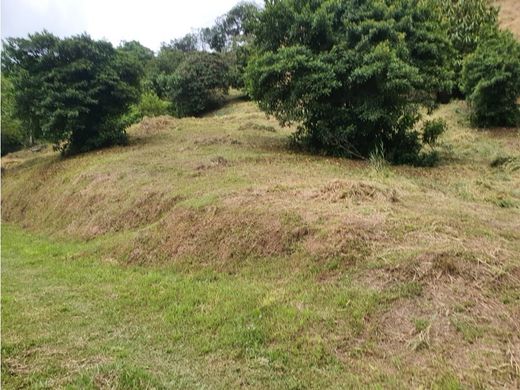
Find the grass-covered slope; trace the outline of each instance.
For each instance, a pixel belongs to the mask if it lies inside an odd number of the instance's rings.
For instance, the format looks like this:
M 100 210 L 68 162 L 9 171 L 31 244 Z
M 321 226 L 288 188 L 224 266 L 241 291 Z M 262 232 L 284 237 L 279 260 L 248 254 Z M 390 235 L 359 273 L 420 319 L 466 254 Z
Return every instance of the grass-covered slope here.
M 520 39 L 520 5 L 518 0 L 495 0 L 493 3 L 500 7 L 500 12 L 499 16 L 502 27 L 509 29 Z
M 467 127 L 464 103 L 443 106 L 437 114 L 449 119 L 450 130 L 441 141 L 443 164 L 436 168 L 389 167 L 378 162 L 353 161 L 293 153 L 286 146 L 288 132 L 259 112 L 252 103 L 236 100 L 212 115 L 197 119 L 150 118 L 130 130 L 131 145 L 61 160 L 53 151 L 16 153 L 3 159 L 2 216 L 8 226 L 3 233 L 3 384 L 9 387 L 24 385 L 114 387 L 245 387 L 267 388 L 338 387 L 380 384 L 384 387 L 518 386 L 520 381 L 520 136 L 518 129 L 474 130 Z

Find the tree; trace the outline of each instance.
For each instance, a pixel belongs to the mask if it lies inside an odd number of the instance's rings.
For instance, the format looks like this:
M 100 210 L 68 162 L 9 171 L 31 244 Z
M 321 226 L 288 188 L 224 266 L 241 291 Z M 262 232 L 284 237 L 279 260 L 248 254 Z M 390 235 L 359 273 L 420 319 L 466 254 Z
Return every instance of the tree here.
M 166 78 L 166 84 L 167 94 L 171 102 L 174 113 L 180 117 L 200 114 L 217 105 L 221 102 L 223 97 L 228 91 L 229 85 L 228 72 L 228 68 L 226 64 L 222 59 L 220 55 L 209 53 L 198 52 L 190 55 L 181 63 L 173 75 Z
M 150 49 L 141 44 L 140 42 L 134 40 L 132 41 L 122 41 L 120 45 L 119 45 L 117 49 L 122 52 L 126 53 L 132 56 L 134 60 L 140 63 L 144 67 L 150 62 L 154 59 L 154 52 Z
M 244 88 L 244 83 L 243 76 L 250 54 L 250 44 L 252 40 L 252 33 L 254 24 L 258 16 L 260 11 L 257 5 L 253 2 L 247 2 L 243 1 L 234 6 L 229 12 L 217 19 L 213 27 L 209 28 L 204 28 L 200 30 L 200 39 L 202 43 L 217 52 L 222 53 L 225 60 L 229 68 L 231 86 L 235 88 Z
M 242 1 L 236 5 L 227 13 L 216 20 L 215 25 L 211 28 L 206 28 L 201 30 L 201 37 L 209 46 L 213 50 L 220 52 L 231 50 L 237 46 L 243 45 L 251 33 L 254 22 L 259 13 L 259 7 L 253 2 Z
M 157 55 L 146 70 L 145 81 L 145 89 L 152 91 L 160 98 L 163 99 L 167 97 L 167 88 L 168 80 L 175 72 L 180 64 L 185 60 L 187 53 L 175 49 L 168 45 L 163 44 L 160 49 Z
M 8 38 L 6 42 L 3 42 L 2 61 L 2 71 L 11 81 L 13 85 L 14 109 L 14 115 L 23 120 L 23 127 L 27 133 L 28 142 L 31 146 L 37 138 L 42 138 L 42 126 L 40 122 L 41 116 L 39 103 L 41 99 L 45 84 L 44 77 L 48 68 L 48 63 L 42 59 L 49 57 L 49 48 L 57 46 L 58 38 L 44 31 L 42 34 L 35 34 L 26 39 Z
M 498 18 L 499 9 L 492 5 L 489 0 L 436 0 L 437 5 L 438 4 L 445 22 L 444 26 L 447 28 L 448 35 L 455 49 L 460 55 L 464 56 L 473 52 L 477 47 L 480 41 L 487 39 L 485 38 L 499 29 Z
M 123 143 L 127 140 L 122 117 L 130 104 L 137 101 L 139 94 L 139 86 L 142 69 L 130 56 L 116 51 L 110 43 L 103 41 L 94 41 L 87 34 L 61 39 L 47 32 L 43 32 L 24 38 L 9 38 L 5 44 L 4 58 L 5 70 L 12 79 L 15 89 L 15 104 L 18 115 L 32 132 L 41 131 L 43 137 L 53 143 L 64 154 L 72 154 L 110 145 Z
M 21 128 L 21 124 L 14 114 L 14 90 L 11 82 L 2 74 L 1 79 L 1 154 L 2 156 L 8 153 L 16 151 L 22 148 L 24 143 L 24 136 Z
M 162 45 L 168 47 L 174 50 L 177 50 L 183 52 L 193 52 L 198 51 L 200 45 L 199 40 L 199 36 L 194 33 L 188 33 L 184 37 L 177 39 L 172 40 L 168 45 Z
M 459 95 L 463 92 L 462 81 L 462 69 L 464 61 L 467 56 L 475 51 L 479 43 L 487 39 L 498 31 L 499 27 L 498 17 L 499 9 L 492 4 L 490 0 L 429 0 L 433 9 L 436 9 L 439 22 L 442 28 L 446 30 L 454 51 L 452 56 L 450 56 L 454 73 L 454 95 Z
M 422 150 L 422 140 L 415 126 L 419 118 L 419 106 L 431 106 L 435 91 L 442 90 L 451 76 L 446 66 L 449 54 L 449 42 L 435 21 L 431 9 L 426 2 L 419 0 L 355 0 L 341 1 L 289 0 L 273 1 L 269 0 L 261 14 L 255 30 L 255 54 L 246 71 L 247 88 L 250 94 L 268 114 L 272 114 L 284 125 L 295 121 L 299 126 L 292 139 L 296 144 L 315 151 L 357 158 L 367 158 L 374 150 L 383 148 L 384 157 L 395 163 L 407 163 L 420 164 L 429 160 Z
M 474 125 L 483 127 L 502 126 L 516 126 L 520 124 L 520 109 L 518 102 L 520 95 L 520 44 L 509 31 L 497 32 L 493 37 L 481 42 L 475 52 L 466 58 L 463 70 L 463 85 L 471 110 L 471 120 Z

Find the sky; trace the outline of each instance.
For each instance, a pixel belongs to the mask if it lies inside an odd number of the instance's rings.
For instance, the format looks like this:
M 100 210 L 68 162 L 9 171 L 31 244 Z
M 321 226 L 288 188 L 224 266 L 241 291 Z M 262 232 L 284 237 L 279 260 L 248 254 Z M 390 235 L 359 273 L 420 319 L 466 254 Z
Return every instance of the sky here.
M 85 32 L 95 39 L 106 39 L 116 45 L 123 41 L 139 40 L 143 45 L 157 51 L 162 43 L 181 37 L 199 27 L 211 26 L 216 18 L 230 10 L 240 0 L 1 0 L 1 38 L 26 36 L 30 33 L 39 32 L 44 29 L 61 37 L 79 34 Z

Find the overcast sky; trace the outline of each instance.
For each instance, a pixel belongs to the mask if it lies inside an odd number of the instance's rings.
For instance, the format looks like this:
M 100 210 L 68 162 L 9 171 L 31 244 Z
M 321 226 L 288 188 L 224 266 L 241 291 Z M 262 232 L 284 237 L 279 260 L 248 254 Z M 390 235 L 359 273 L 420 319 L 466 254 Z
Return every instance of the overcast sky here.
M 137 40 L 151 49 L 158 50 L 162 42 L 168 42 L 172 39 L 181 37 L 195 28 L 213 25 L 214 20 L 237 4 L 240 0 L 1 0 L 1 37 L 25 36 L 29 33 L 39 32 L 45 29 L 59 36 L 68 36 L 86 32 L 96 39 L 107 39 L 116 45 L 123 40 Z

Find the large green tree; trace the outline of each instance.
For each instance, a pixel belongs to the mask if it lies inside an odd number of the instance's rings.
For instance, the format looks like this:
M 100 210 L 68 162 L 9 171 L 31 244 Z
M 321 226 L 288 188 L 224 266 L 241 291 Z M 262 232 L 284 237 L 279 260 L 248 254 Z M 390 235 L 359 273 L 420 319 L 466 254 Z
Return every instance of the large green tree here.
M 351 157 L 365 158 L 377 150 L 394 163 L 424 163 L 432 160 L 422 152 L 422 138 L 416 128 L 421 104 L 429 107 L 436 91 L 450 88 L 446 83 L 451 79 L 447 66 L 450 48 L 446 34 L 441 30 L 427 2 L 419 0 L 278 0 L 268 0 L 256 26 L 256 53 L 247 70 L 247 86 L 250 94 L 266 112 L 275 116 L 284 124 L 295 122 L 299 125 L 294 139 L 297 143 L 313 150 Z
M 47 32 L 43 32 L 24 38 L 11 38 L 4 42 L 3 67 L 13 82 L 15 94 L 15 105 L 18 116 L 33 135 L 40 132 L 44 138 L 54 143 L 56 147 L 65 154 L 72 154 L 110 145 L 124 143 L 126 138 L 122 117 L 131 103 L 136 102 L 139 96 L 139 88 L 142 69 L 132 56 L 116 50 L 109 42 L 92 40 L 87 34 L 61 39 Z

